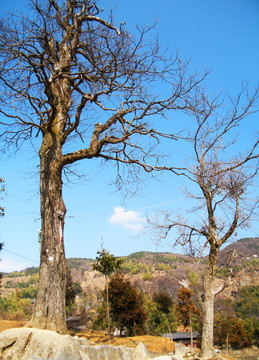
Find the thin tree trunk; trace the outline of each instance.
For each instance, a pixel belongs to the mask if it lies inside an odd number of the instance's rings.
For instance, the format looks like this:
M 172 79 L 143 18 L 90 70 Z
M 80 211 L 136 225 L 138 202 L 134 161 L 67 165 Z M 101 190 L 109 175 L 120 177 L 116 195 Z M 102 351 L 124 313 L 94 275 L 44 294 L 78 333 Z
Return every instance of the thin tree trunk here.
M 190 325 L 191 339 L 191 348 L 193 348 L 193 334 L 192 323 L 192 319 L 190 314 Z
M 66 209 L 62 197 L 62 182 L 61 177 L 62 167 L 59 159 L 61 151 L 57 143 L 49 135 L 43 140 L 40 152 L 40 182 L 41 204 L 42 233 L 41 238 L 40 269 L 39 280 L 39 284 L 36 302 L 32 318 L 29 325 L 37 328 L 54 330 L 60 333 L 66 333 L 66 311 L 65 304 L 66 282 L 66 262 L 64 248 L 63 229 L 64 231 L 64 220 Z
M 227 354 L 229 357 L 229 331 L 227 331 L 226 344 Z
M 172 340 L 173 342 L 172 335 L 169 322 L 167 314 L 166 313 L 166 318 L 168 329 L 170 336 L 171 342 Z
M 214 354 L 213 347 L 213 338 L 214 316 L 214 294 L 212 290 L 212 279 L 210 274 L 208 272 L 210 271 L 206 270 L 204 276 L 204 291 L 203 314 L 203 321 L 202 336 L 201 353 L 201 357 L 206 359 L 212 358 Z
M 110 343 L 110 314 L 109 299 L 109 288 L 108 279 L 106 275 L 106 286 L 107 302 L 107 314 L 108 330 L 108 343 Z

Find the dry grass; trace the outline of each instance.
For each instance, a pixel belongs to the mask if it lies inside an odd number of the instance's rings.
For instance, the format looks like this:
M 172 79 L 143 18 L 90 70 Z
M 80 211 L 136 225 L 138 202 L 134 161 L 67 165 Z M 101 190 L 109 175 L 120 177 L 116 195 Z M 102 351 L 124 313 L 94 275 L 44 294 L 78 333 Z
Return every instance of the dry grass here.
M 0 332 L 7 329 L 11 328 L 15 328 L 22 327 L 27 323 L 23 321 L 7 320 L 1 320 L 0 318 Z
M 128 347 L 136 347 L 140 342 L 144 343 L 148 350 L 148 351 L 152 353 L 167 354 L 174 351 L 174 343 L 168 339 L 160 337 L 153 336 L 147 335 L 142 336 L 128 337 L 111 337 L 110 344 L 116 346 L 124 345 Z M 76 334 L 80 337 L 86 337 L 91 345 L 98 344 L 108 344 L 108 337 L 107 332 L 90 330 L 86 330 Z
M 148 335 L 143 335 L 145 336 L 128 337 L 124 338 L 116 338 L 112 340 L 111 344 L 116 345 L 124 345 L 128 347 L 136 347 L 140 341 L 141 342 L 144 343 L 147 348 L 149 352 L 154 353 L 165 354 L 172 353 L 174 350 L 174 343 L 168 339 L 165 338 L 152 336 Z

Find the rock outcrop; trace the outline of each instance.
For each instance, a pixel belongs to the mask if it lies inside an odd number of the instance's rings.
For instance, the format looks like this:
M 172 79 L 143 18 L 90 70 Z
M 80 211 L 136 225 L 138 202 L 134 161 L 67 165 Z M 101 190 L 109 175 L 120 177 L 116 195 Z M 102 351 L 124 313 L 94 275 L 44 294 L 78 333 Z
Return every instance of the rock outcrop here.
M 110 359 L 115 360 L 149 360 L 151 358 L 144 344 L 140 343 L 135 349 L 122 346 L 113 346 L 109 345 L 95 346 L 90 346 L 86 339 L 67 335 L 60 335 L 52 331 L 46 330 L 42 330 L 31 328 L 16 328 L 6 330 L 0 333 L 0 358 L 4 360 L 79 360 L 106 360 Z M 156 358 L 152 357 L 152 359 L 161 360 L 172 360 L 171 356 L 168 355 L 164 356 L 160 356 Z

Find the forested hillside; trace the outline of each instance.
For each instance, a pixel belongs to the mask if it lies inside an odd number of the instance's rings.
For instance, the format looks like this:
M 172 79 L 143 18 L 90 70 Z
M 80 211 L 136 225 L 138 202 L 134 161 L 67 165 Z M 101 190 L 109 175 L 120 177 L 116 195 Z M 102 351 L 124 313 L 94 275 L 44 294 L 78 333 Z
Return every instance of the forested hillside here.
M 159 310 L 154 301 L 154 295 L 165 293 L 172 299 L 173 305 L 170 311 L 169 317 L 171 328 L 176 331 L 181 325 L 175 307 L 179 301 L 179 288 L 186 287 L 192 292 L 192 300 L 198 310 L 201 306 L 203 292 L 201 279 L 206 261 L 206 257 L 198 259 L 179 254 L 167 253 L 138 252 L 125 257 L 121 270 L 122 278 L 130 282 L 143 297 L 143 304 L 145 311 L 145 323 L 141 329 L 147 333 L 156 334 L 163 332 L 168 332 L 166 322 L 165 315 L 159 315 Z M 218 344 L 224 343 L 229 324 L 234 332 L 241 331 L 243 338 L 244 346 L 256 341 L 259 337 L 259 293 L 258 289 L 259 281 L 259 253 L 258 238 L 250 238 L 240 240 L 223 249 L 220 254 L 219 262 L 223 262 L 228 253 L 234 249 L 237 253 L 235 268 L 236 275 L 230 287 L 217 296 L 215 311 L 215 337 Z M 105 325 L 103 304 L 105 281 L 104 276 L 93 270 L 94 259 L 72 258 L 74 259 L 66 259 L 70 274 L 67 286 L 67 315 L 78 315 L 80 324 L 89 327 L 101 328 Z M 0 314 L 2 318 L 6 317 L 20 319 L 29 318 L 37 292 L 38 268 L 29 268 L 24 271 L 4 274 L 2 281 L 0 305 Z M 199 310 L 193 319 L 194 328 L 200 330 L 201 320 Z M 220 264 L 217 275 L 219 283 L 225 276 L 224 268 Z M 235 340 L 233 335 L 232 344 Z

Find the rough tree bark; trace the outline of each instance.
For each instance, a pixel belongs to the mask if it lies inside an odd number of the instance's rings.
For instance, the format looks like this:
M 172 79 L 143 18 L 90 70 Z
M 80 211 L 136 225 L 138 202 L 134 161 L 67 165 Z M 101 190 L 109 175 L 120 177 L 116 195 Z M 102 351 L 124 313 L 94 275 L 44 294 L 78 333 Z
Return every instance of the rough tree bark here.
M 41 206 L 41 239 L 39 284 L 36 303 L 32 319 L 30 324 L 34 327 L 49 329 L 63 333 L 66 331 L 66 309 L 65 305 L 66 283 L 66 262 L 64 244 L 64 220 L 66 212 L 66 208 L 62 196 L 62 182 L 61 175 L 62 171 L 61 158 L 61 146 L 55 135 L 46 134 L 43 138 L 42 145 L 39 153 L 40 157 L 40 184 Z
M 41 214 L 41 240 L 39 284 L 36 302 L 33 315 L 30 324 L 34 327 L 49 329 L 63 333 L 66 331 L 66 309 L 65 305 L 66 283 L 66 263 L 64 243 L 64 221 L 66 213 L 66 208 L 62 196 L 62 173 L 64 165 L 62 154 L 62 148 L 64 141 L 63 132 L 65 128 L 68 117 L 68 112 L 71 102 L 71 94 L 69 81 L 66 78 L 58 79 L 49 87 L 55 104 L 52 119 L 46 126 L 42 127 L 42 140 L 41 147 L 39 151 L 40 165 L 40 192 Z M 55 61 L 55 69 L 57 73 L 62 73 L 62 67 L 68 69 L 71 63 L 71 56 L 65 46 L 62 52 L 60 50 L 59 61 Z
M 203 315 L 202 337 L 201 350 L 203 358 L 210 358 L 214 356 L 213 348 L 214 316 L 214 301 L 215 295 L 214 291 L 213 280 L 215 269 L 216 261 L 218 254 L 218 250 L 214 247 L 210 251 L 208 264 L 203 276 L 204 276 L 203 281 L 203 290 L 204 300 L 202 305 Z

